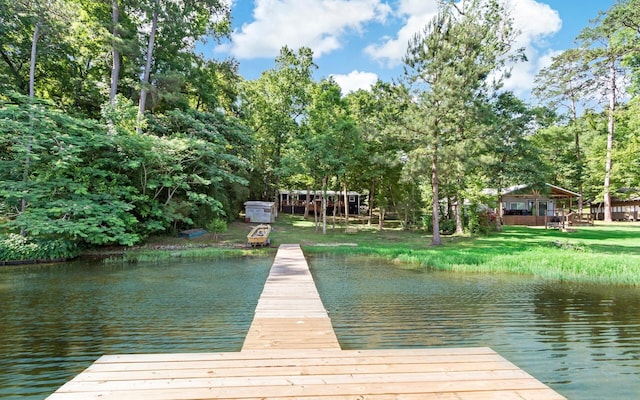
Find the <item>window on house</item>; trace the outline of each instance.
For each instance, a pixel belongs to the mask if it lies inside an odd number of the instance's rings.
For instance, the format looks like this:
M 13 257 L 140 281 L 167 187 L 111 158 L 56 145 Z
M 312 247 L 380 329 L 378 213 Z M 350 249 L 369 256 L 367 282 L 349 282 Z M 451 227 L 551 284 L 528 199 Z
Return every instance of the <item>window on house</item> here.
M 527 210 L 525 202 L 512 202 L 511 201 L 509 210 Z

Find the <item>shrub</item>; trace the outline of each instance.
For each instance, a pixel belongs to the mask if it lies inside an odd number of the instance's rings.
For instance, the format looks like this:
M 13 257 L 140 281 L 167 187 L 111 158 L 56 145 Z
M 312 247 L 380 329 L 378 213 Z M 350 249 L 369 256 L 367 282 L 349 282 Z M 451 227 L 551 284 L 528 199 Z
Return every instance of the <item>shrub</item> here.
M 19 261 L 43 261 L 74 258 L 79 254 L 79 249 L 75 243 L 62 239 L 33 239 L 16 234 L 11 233 L 4 236 L 0 236 L 0 262 Z
M 479 234 L 488 234 L 497 230 L 496 221 L 496 215 L 493 211 L 489 210 L 484 210 L 480 211 L 474 212 L 469 213 L 469 220 L 468 225 L 469 229 L 472 233 Z
M 220 233 L 224 233 L 227 229 L 227 223 L 224 219 L 216 218 L 211 221 L 205 226 L 206 230 L 213 233 L 214 235 L 215 240 L 217 240 L 219 232 Z
M 421 216 L 421 225 L 424 230 L 429 233 L 433 232 L 433 219 L 431 214 L 426 213 Z
M 455 233 L 456 231 L 456 221 L 452 219 L 444 219 L 440 221 L 440 232 L 445 235 L 451 235 Z

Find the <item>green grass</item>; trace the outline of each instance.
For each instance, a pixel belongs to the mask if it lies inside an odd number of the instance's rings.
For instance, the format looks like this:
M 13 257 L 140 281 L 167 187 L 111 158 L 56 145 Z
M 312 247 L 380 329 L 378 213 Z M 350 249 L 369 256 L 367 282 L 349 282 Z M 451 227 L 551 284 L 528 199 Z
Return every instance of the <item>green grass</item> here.
M 211 247 L 206 248 L 190 248 L 166 250 L 161 250 L 157 249 L 153 250 L 148 249 L 140 250 L 136 250 L 105 258 L 103 262 L 107 264 L 132 263 L 139 262 L 158 262 L 177 258 L 194 259 L 228 258 L 242 256 L 250 254 L 243 250 L 237 249 L 230 249 Z
M 575 232 L 565 232 L 534 227 L 505 227 L 503 232 L 481 237 L 443 237 L 443 246 L 432 246 L 430 236 L 415 232 L 406 232 L 392 228 L 379 232 L 360 225 L 357 233 L 344 233 L 344 229 L 331 231 L 326 235 L 313 233 L 313 228 L 295 227 L 295 224 L 286 224 L 273 232 L 273 241 L 281 243 L 287 242 L 302 243 L 305 252 L 324 252 L 381 256 L 391 261 L 410 263 L 417 268 L 429 268 L 467 273 L 506 273 L 523 274 L 553 280 L 640 286 L 640 224 L 626 223 L 577 228 Z M 336 243 L 335 247 L 319 246 L 324 243 Z M 358 246 L 336 246 L 341 243 L 352 243 Z
M 299 243 L 306 253 L 332 253 L 336 254 L 378 256 L 394 262 L 406 263 L 413 268 L 429 268 L 466 273 L 511 273 L 528 275 L 552 280 L 640 286 L 640 223 L 625 223 L 576 228 L 576 232 L 565 232 L 525 227 L 505 227 L 503 232 L 481 237 L 457 236 L 443 236 L 441 246 L 431 246 L 431 236 L 418 231 L 404 231 L 389 222 L 382 231 L 364 224 L 352 222 L 348 234 L 343 225 L 337 225 L 335 230 L 329 224 L 326 236 L 320 231 L 316 232 L 313 221 L 294 216 L 281 215 L 273 226 L 271 237 L 272 247 L 263 249 L 243 249 L 247 234 L 253 225 L 240 222 L 231 224 L 226 232 L 216 241 L 209 235 L 190 240 L 174 238 L 153 238 L 145 249 L 134 252 L 127 252 L 127 256 L 139 261 L 176 257 L 197 257 L 201 258 L 240 255 L 272 255 L 281 243 Z M 172 247 L 214 246 L 203 248 L 156 250 L 165 246 Z

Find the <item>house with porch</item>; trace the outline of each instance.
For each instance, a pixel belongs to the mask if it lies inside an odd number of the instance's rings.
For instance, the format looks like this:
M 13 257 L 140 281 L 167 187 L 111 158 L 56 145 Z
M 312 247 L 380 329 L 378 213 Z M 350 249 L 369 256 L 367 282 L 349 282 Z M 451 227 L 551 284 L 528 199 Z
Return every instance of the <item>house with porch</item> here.
M 280 213 L 299 214 L 304 214 L 307 203 L 312 214 L 314 209 L 321 210 L 321 201 L 322 191 L 318 190 L 285 190 L 281 189 L 279 192 Z M 327 201 L 327 214 L 332 214 L 335 206 L 339 207 L 337 211 L 340 213 L 344 212 L 344 192 L 336 191 L 326 191 Z M 347 191 L 348 211 L 350 215 L 356 215 L 360 214 L 362 201 L 367 197 L 357 192 Z
M 533 185 L 520 185 L 504 188 L 499 195 L 496 189 L 485 189 L 486 194 L 497 196 L 498 208 L 495 213 L 502 218 L 502 225 L 549 226 L 550 222 L 568 221 L 568 215 L 573 214 L 577 207 L 580 194 L 551 184 L 545 183 L 541 188 Z
M 640 221 L 640 196 L 627 199 L 612 198 L 611 203 L 612 219 L 615 221 Z M 604 220 L 604 202 L 592 202 L 590 205 L 591 214 L 594 220 Z

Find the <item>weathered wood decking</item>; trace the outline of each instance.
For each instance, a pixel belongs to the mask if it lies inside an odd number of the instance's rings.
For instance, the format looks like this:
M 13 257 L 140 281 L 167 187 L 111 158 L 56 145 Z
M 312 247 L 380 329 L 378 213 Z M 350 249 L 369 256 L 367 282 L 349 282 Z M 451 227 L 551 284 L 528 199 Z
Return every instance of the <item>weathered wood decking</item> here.
M 344 399 L 440 399 L 559 400 L 563 397 L 488 348 L 373 350 L 341 350 L 327 314 L 323 306 L 301 250 L 298 245 L 282 245 L 279 250 L 256 310 L 255 317 L 240 353 L 149 354 L 104 356 L 49 397 L 50 400 L 128 399 Z

